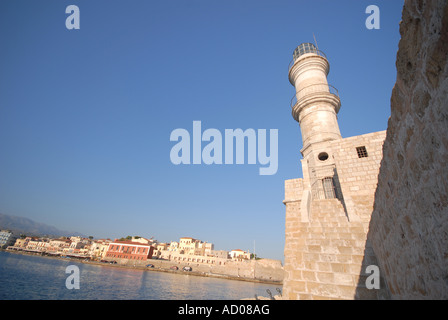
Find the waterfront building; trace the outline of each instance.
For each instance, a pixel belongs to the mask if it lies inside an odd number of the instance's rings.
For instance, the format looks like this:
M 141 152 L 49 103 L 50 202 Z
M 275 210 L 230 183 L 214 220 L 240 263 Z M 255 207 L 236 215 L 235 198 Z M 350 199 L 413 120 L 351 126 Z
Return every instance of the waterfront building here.
M 167 243 L 157 243 L 156 248 L 156 249 L 161 251 L 163 250 L 167 250 L 168 246 Z
M 13 232 L 9 230 L 1 230 L 0 233 L 0 248 L 5 248 L 9 246 L 14 244 L 17 238 L 17 235 Z
M 230 258 L 236 260 L 246 260 L 250 259 L 250 253 L 240 249 L 235 249 L 230 251 Z
M 198 243 L 197 247 L 195 250 L 195 254 L 198 255 L 209 256 L 214 249 L 214 247 L 213 243 L 203 242 L 199 242 L 201 243 Z
M 175 252 L 177 252 L 179 249 L 179 242 L 173 241 L 171 241 L 168 247 L 168 251 Z
M 52 253 L 62 253 L 64 249 L 70 247 L 71 242 L 72 241 L 68 239 L 63 237 L 62 238 L 56 239 L 52 239 L 50 240 L 47 248 L 47 252 Z
M 157 243 L 155 246 L 153 254 L 154 259 L 155 258 L 162 258 L 162 255 L 165 256 L 167 255 L 163 253 L 168 253 L 168 247 L 169 247 L 167 243 Z
M 92 242 L 92 243 L 87 254 L 87 255 L 91 257 L 91 259 L 98 260 L 100 260 L 104 258 L 107 252 L 109 245 L 112 241 L 108 239 L 107 240 L 103 239 L 99 239 Z
M 197 243 L 201 241 L 190 237 L 181 237 L 179 243 L 180 254 L 189 254 L 193 255 L 195 252 L 196 247 L 197 249 Z
M 220 258 L 221 259 L 228 259 L 229 257 L 229 252 L 225 250 L 211 250 L 208 254 L 207 252 L 207 256 Z
M 110 243 L 107 250 L 105 257 L 107 259 L 117 260 L 118 259 L 143 260 L 151 259 L 155 248 L 151 245 L 140 242 L 130 241 L 121 241 L 117 239 Z
M 148 239 L 143 237 L 137 236 L 132 236 L 130 241 L 138 243 L 152 245 L 153 247 L 157 244 L 157 240 L 156 240 L 152 238 Z
M 49 244 L 49 241 L 45 239 L 38 238 L 34 238 L 29 241 L 26 247 L 26 250 L 31 251 L 35 251 L 42 252 L 46 251 Z
M 73 252 L 82 248 L 86 245 L 85 244 L 82 239 L 81 239 L 78 237 L 71 237 L 71 241 L 69 248 L 69 252 Z
M 7 249 L 24 250 L 28 247 L 28 243 L 32 240 L 36 240 L 38 238 L 32 237 L 26 237 L 22 238 L 18 238 L 12 246 L 8 246 L 10 247 Z
M 190 237 L 183 237 L 181 238 L 180 239 L 178 249 L 181 254 L 192 255 L 202 255 L 204 256 L 208 254 L 213 250 L 214 250 L 214 246 L 212 243 L 204 242 L 200 240 Z
M 78 236 L 71 236 L 69 239 L 73 242 L 80 242 L 84 239 L 82 237 Z
M 216 259 L 210 259 L 212 258 L 227 259 L 227 251 L 220 252 L 215 252 L 213 243 L 206 242 L 190 237 L 181 237 L 179 242 L 171 241 L 169 244 L 165 243 L 158 243 L 155 248 L 153 256 L 155 258 L 174 261 L 180 261 L 195 262 L 212 264 L 216 263 Z M 203 257 L 211 257 L 208 259 Z
M 19 248 L 25 248 L 27 246 L 29 239 L 27 238 L 19 238 L 15 241 L 14 246 L 14 247 Z
M 92 245 L 90 244 L 85 244 L 83 247 L 77 250 L 77 253 L 82 256 L 89 257 L 90 257 L 89 255 L 90 249 Z
M 170 254 L 170 260 L 174 262 L 192 264 L 196 264 L 219 265 L 225 265 L 228 261 L 227 257 L 209 256 L 201 255 L 187 254 L 183 254 L 178 252 L 174 252 Z

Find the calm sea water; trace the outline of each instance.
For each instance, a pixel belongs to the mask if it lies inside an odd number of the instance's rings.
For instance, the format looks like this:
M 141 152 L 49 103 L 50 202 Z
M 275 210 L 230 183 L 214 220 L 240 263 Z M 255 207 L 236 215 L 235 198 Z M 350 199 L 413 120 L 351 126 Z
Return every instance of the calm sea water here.
M 254 298 L 255 294 L 261 296 L 268 296 L 266 289 L 270 290 L 273 294 L 277 294 L 276 289 L 282 286 L 221 279 L 201 277 L 191 275 L 177 274 L 118 268 L 106 265 L 92 265 L 70 260 L 60 260 L 37 256 L 30 256 L 4 252 L 0 252 L 0 300 L 53 300 L 66 299 L 111 300 L 119 299 L 124 300 L 192 300 L 236 300 L 246 298 Z M 79 267 L 80 273 L 80 289 L 67 289 L 65 283 L 70 274 L 65 272 L 68 265 L 75 265 Z

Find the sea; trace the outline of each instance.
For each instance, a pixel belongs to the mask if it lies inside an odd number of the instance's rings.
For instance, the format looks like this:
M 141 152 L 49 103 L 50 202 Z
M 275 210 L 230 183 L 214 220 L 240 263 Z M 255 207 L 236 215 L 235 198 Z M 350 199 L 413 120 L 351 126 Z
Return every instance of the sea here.
M 259 297 L 270 297 L 269 293 L 276 296 L 282 289 L 281 285 L 275 285 L 243 281 L 197 276 L 182 272 L 178 274 L 136 269 L 119 268 L 109 265 L 99 265 L 83 263 L 78 261 L 12 253 L 1 251 L 0 256 L 0 300 L 236 300 Z M 78 281 L 76 286 L 73 278 L 75 273 L 72 269 L 77 269 Z

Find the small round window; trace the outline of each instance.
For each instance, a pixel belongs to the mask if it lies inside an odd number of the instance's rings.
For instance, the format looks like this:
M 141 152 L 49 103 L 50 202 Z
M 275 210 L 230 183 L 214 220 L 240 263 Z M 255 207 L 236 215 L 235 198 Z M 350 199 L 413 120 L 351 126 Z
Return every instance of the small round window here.
M 323 161 L 327 160 L 329 156 L 328 155 L 326 152 L 323 152 L 318 155 L 318 159 L 321 161 Z

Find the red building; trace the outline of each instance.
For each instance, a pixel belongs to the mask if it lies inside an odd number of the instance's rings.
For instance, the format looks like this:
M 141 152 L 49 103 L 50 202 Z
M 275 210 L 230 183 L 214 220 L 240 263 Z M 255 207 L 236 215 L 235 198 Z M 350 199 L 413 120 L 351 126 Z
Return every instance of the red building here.
M 124 259 L 141 260 L 139 261 L 150 259 L 152 258 L 154 247 L 148 244 L 130 241 L 122 241 L 116 240 L 110 243 L 108 249 L 106 253 L 105 258 L 112 259 Z

